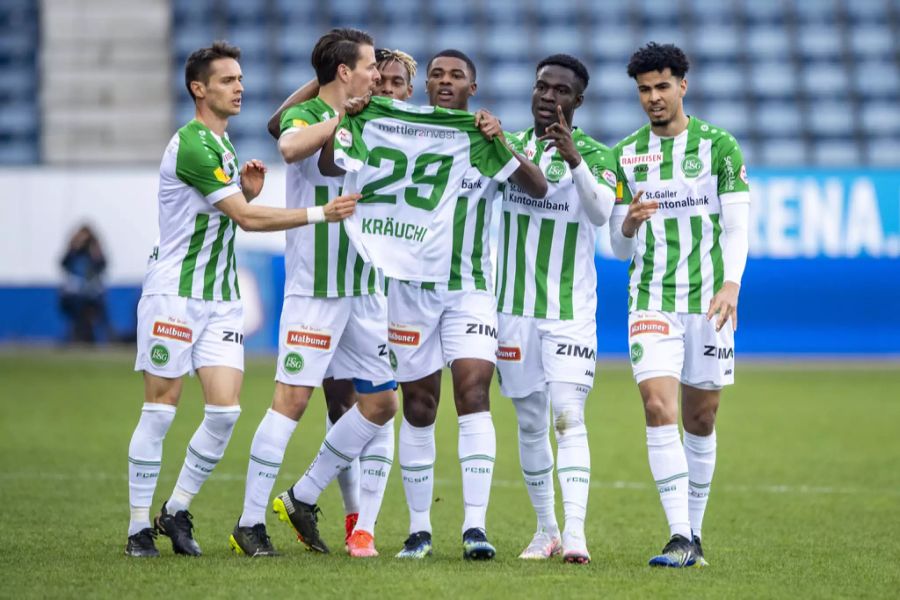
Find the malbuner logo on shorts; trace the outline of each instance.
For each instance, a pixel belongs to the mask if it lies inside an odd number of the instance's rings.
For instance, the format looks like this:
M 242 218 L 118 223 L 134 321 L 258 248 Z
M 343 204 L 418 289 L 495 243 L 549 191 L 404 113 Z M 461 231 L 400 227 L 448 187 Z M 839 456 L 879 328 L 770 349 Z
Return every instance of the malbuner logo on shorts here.
M 284 363 L 284 368 L 287 373 L 292 374 L 296 374 L 303 370 L 304 365 L 304 361 L 301 355 L 295 352 L 291 352 L 285 356 Z
M 170 361 L 170 354 L 167 348 L 161 344 L 154 344 L 150 350 L 150 359 L 153 365 L 157 367 L 165 366 Z

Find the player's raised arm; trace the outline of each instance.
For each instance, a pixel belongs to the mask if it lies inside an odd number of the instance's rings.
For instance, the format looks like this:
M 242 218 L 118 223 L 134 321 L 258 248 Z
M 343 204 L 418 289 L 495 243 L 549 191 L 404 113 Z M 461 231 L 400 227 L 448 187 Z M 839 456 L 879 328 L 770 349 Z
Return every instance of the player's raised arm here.
M 292 93 L 278 108 L 270 118 L 267 124 L 267 129 L 271 136 L 277 140 L 281 134 L 281 121 L 283 113 L 290 107 L 305 101 L 315 98 L 319 91 L 318 79 L 314 78 L 304 84 Z
M 322 122 L 311 125 L 306 125 L 295 128 L 290 128 L 284 131 L 278 141 L 278 149 L 286 163 L 293 163 L 305 159 L 317 152 L 333 136 L 340 117 L 334 117 Z
M 544 198 L 548 190 L 548 185 L 546 179 L 538 166 L 516 151 L 507 141 L 502 129 L 500 120 L 485 109 L 481 109 L 475 113 L 475 124 L 487 139 L 499 138 L 515 157 L 520 166 L 510 175 L 510 180 L 534 198 Z
M 309 224 L 340 221 L 348 217 L 354 212 L 357 200 L 362 196 L 355 194 L 340 196 L 333 199 L 323 206 L 289 209 L 249 204 L 243 193 L 238 193 L 227 197 L 215 204 L 216 208 L 220 210 L 233 220 L 245 231 L 281 231 Z

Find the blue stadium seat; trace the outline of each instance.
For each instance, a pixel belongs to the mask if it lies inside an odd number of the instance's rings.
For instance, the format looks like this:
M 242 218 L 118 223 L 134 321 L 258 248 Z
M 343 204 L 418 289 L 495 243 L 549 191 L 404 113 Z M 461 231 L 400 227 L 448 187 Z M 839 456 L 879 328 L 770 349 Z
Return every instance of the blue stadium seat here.
M 797 45 L 802 56 L 811 59 L 826 59 L 839 57 L 841 53 L 841 34 L 838 28 L 830 25 L 820 24 L 801 25 L 797 32 Z
M 788 60 L 790 56 L 790 43 L 786 29 L 782 27 L 773 27 L 766 25 L 750 27 L 747 32 L 746 46 L 754 60 L 768 59 L 777 60 Z
M 900 74 L 895 63 L 891 60 L 873 60 L 855 64 L 854 81 L 856 88 L 863 97 L 870 98 L 896 98 L 900 93 Z
M 216 9 L 205 18 L 208 18 L 219 10 L 223 11 L 227 16 L 229 25 L 243 28 L 248 27 L 258 26 L 264 23 L 266 16 L 266 11 L 257 3 L 244 0 L 220 0 Z
M 802 129 L 802 119 L 799 106 L 794 101 L 772 101 L 759 104 L 754 120 L 754 128 L 764 137 L 799 135 Z
M 876 136 L 892 135 L 895 136 L 900 135 L 900 113 L 897 109 L 897 105 L 896 101 L 880 101 L 878 102 L 868 102 L 862 105 L 861 110 L 861 120 L 864 131 L 867 135 Z
M 640 0 L 635 3 L 641 16 L 645 23 L 670 24 L 675 25 L 681 15 L 679 3 L 668 0 Z
M 822 140 L 818 141 L 813 145 L 812 152 L 812 157 L 815 164 L 823 166 L 846 167 L 860 163 L 860 149 L 855 141 L 842 140 Z
M 488 78 L 481 78 L 481 89 L 499 97 L 517 99 L 521 102 L 526 104 L 530 103 L 530 94 L 534 83 L 535 73 L 535 64 L 521 62 L 519 63 L 495 63 L 491 65 Z
M 533 4 L 535 11 L 535 17 L 538 24 L 544 27 L 548 25 L 553 26 L 564 26 L 568 27 L 570 31 L 574 30 L 579 18 L 578 3 L 574 2 L 558 2 L 540 1 Z
M 727 60 L 732 59 L 738 55 L 740 44 L 739 36 L 735 27 L 731 25 L 723 25 L 714 27 L 707 31 L 703 31 L 700 35 L 692 36 L 692 58 L 702 60 Z
M 434 53 L 448 48 L 457 49 L 462 51 L 471 57 L 475 55 L 479 42 L 475 31 L 468 28 L 461 27 L 457 28 L 441 28 L 434 30 L 429 38 L 429 42 Z
M 870 164 L 877 166 L 891 167 L 896 168 L 900 167 L 900 144 L 897 143 L 896 137 L 884 137 L 871 139 L 868 146 L 868 159 Z
M 174 0 L 172 3 L 172 9 L 173 21 L 175 25 L 174 29 L 177 30 L 186 25 L 196 24 L 210 21 L 212 16 L 220 14 L 218 0 Z
M 637 101 L 619 101 L 605 103 L 597 121 L 599 125 L 598 133 L 599 137 L 611 146 L 646 124 L 647 117 Z
M 797 20 L 803 23 L 835 23 L 838 9 L 838 0 L 818 0 L 812 1 L 794 0 L 793 7 Z
M 10 135 L 21 136 L 36 135 L 38 127 L 39 119 L 38 112 L 39 108 L 35 102 L 27 100 L 23 101 L 4 103 L 2 111 L 0 111 L 0 136 L 6 136 Z
M 786 61 L 763 61 L 752 64 L 750 83 L 750 89 L 757 96 L 766 98 L 781 97 L 791 97 L 795 95 L 797 87 L 797 78 L 792 65 Z
M 802 139 L 792 137 L 790 138 L 773 138 L 766 141 L 758 155 L 757 159 L 760 165 L 771 166 L 800 166 L 807 163 L 806 151 Z
M 734 20 L 735 15 L 731 3 L 718 0 L 690 0 L 688 3 L 692 12 L 691 20 L 696 23 L 701 23 L 708 26 L 718 23 L 726 23 Z
M 890 57 L 894 49 L 895 40 L 888 23 L 882 23 L 875 25 L 859 25 L 851 30 L 850 46 L 856 57 L 886 58 Z
M 811 132 L 821 136 L 848 136 L 852 134 L 854 129 L 854 116 L 853 112 L 846 102 L 831 100 L 825 101 L 814 101 L 813 108 L 808 120 Z
M 702 113 L 698 113 L 698 117 L 716 127 L 724 129 L 737 138 L 739 143 L 748 137 L 751 123 L 747 106 L 744 102 L 732 103 L 723 103 L 715 102 L 706 106 Z
M 551 54 L 564 53 L 578 56 L 583 60 L 588 60 L 584 55 L 584 51 L 587 47 L 577 29 L 573 29 L 571 25 L 553 25 L 555 26 L 544 27 L 537 37 L 535 46 L 539 59 Z
M 597 66 L 588 65 L 591 78 L 587 94 L 591 96 L 598 96 L 608 99 L 628 100 L 637 102 L 638 100 L 635 81 L 627 76 L 626 65 L 623 61 L 593 63 Z
M 801 84 L 803 89 L 814 98 L 824 94 L 830 97 L 845 94 L 849 86 L 849 79 L 842 63 L 838 62 L 809 62 L 804 65 L 801 74 Z
M 587 15 L 592 25 L 597 26 L 607 26 L 614 25 L 622 27 L 627 26 L 630 16 L 630 3 L 624 2 L 590 2 L 585 4 L 587 5 Z
M 594 56 L 613 61 L 621 65 L 625 64 L 630 56 L 639 46 L 640 40 L 632 34 L 630 28 L 614 24 L 605 24 L 592 29 L 588 37 L 588 45 Z
M 687 36 L 686 32 L 674 23 L 660 23 L 650 25 L 644 29 L 641 44 L 651 41 L 654 41 L 661 44 L 672 43 L 683 49 L 687 48 Z
M 486 22 L 494 26 L 498 24 L 513 24 L 522 23 L 525 19 L 525 15 L 520 0 L 491 0 L 493 1 L 481 3 L 481 5 Z
M 690 74 L 694 78 L 689 77 L 689 82 L 696 84 L 694 90 L 714 99 L 731 98 L 744 95 L 746 88 L 746 78 L 738 66 L 732 63 L 712 63 L 704 65 L 695 72 Z
M 241 48 L 242 52 L 242 62 L 250 60 L 262 60 L 268 55 L 271 44 L 271 39 L 265 28 L 261 27 L 253 27 L 245 25 L 239 25 L 231 24 L 223 35 L 229 42 Z
M 467 25 L 475 22 L 478 15 L 478 5 L 472 0 L 455 0 L 452 2 L 436 2 L 430 5 L 432 14 L 439 25 L 448 25 Z
M 845 10 L 852 21 L 857 22 L 865 22 L 869 23 L 882 22 L 886 15 L 886 4 L 885 0 L 855 0 L 845 3 Z
M 755 22 L 778 24 L 783 24 L 785 21 L 785 12 L 782 0 L 740 0 L 739 5 L 739 9 L 748 20 Z
M 507 24 L 494 26 L 484 41 L 484 49 L 492 59 L 522 60 L 528 57 L 530 45 L 528 32 L 519 27 Z

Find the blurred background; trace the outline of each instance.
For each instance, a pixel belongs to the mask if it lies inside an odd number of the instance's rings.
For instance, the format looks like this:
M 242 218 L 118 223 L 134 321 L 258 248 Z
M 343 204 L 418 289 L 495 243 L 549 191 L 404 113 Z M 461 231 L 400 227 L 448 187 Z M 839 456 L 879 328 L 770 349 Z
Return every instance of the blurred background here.
M 159 160 L 170 135 L 193 116 L 193 105 L 184 87 L 183 66 L 188 53 L 219 38 L 241 46 L 245 91 L 241 115 L 231 120 L 229 131 L 241 159 L 262 158 L 272 167 L 261 202 L 283 205 L 284 183 L 280 157 L 265 130 L 266 120 L 287 94 L 314 75 L 308 57 L 317 37 L 335 25 L 369 30 L 378 46 L 403 49 L 421 63 L 413 100 L 424 104 L 424 65 L 436 51 L 453 47 L 470 54 L 478 68 L 478 92 L 470 108 L 488 107 L 512 131 L 530 126 L 530 93 L 536 62 L 551 53 L 568 52 L 586 62 L 592 78 L 574 123 L 610 147 L 646 122 L 625 69 L 630 53 L 648 41 L 677 43 L 692 60 L 686 110 L 731 132 L 741 144 L 752 182 L 751 256 L 741 296 L 738 352 L 765 355 L 900 355 L 900 0 L 636 0 L 631 2 L 575 0 L 455 0 L 451 2 L 416 0 L 322 2 L 283 0 L 0 0 L 0 252 L 0 344 L 127 343 L 134 337 L 135 311 L 146 261 L 156 236 L 156 191 Z M 273 352 L 283 285 L 283 234 L 239 234 L 241 285 L 247 307 L 247 348 L 259 352 Z M 604 231 L 598 245 L 599 292 L 598 335 L 601 355 L 626 355 L 626 264 L 611 260 Z

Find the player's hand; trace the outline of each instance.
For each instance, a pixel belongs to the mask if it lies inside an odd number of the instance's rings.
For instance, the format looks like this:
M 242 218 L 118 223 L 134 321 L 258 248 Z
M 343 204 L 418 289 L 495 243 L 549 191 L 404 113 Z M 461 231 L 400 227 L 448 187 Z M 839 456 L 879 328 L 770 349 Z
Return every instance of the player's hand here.
M 641 189 L 633 198 L 622 226 L 622 234 L 628 238 L 632 238 L 635 234 L 642 223 L 650 219 L 657 211 L 659 207 L 659 203 L 655 201 L 646 201 L 642 202 L 641 198 L 644 192 Z
M 371 94 L 365 94 L 367 95 L 348 99 L 343 106 L 343 113 L 349 116 L 353 116 L 362 112 L 369 103 L 371 99 Z
M 267 168 L 262 161 L 254 159 L 245 163 L 240 171 L 241 186 L 245 198 L 249 201 L 257 197 L 262 190 L 264 183 Z
M 731 281 L 725 281 L 719 292 L 712 298 L 706 319 L 711 320 L 718 315 L 716 322 L 716 331 L 720 331 L 730 317 L 731 318 L 734 330 L 737 331 L 737 305 L 740 286 L 736 283 Z
M 357 202 L 362 196 L 359 194 L 350 194 L 337 197 L 328 202 L 324 207 L 324 211 L 326 222 L 335 222 L 340 221 L 352 215 L 355 210 Z
M 500 120 L 485 109 L 481 109 L 475 113 L 475 126 L 478 127 L 481 133 L 486 139 L 491 140 L 498 136 L 504 138 Z
M 575 147 L 571 129 L 566 121 L 561 106 L 557 104 L 557 110 L 558 122 L 553 123 L 546 128 L 544 135 L 537 138 L 542 141 L 549 141 L 545 149 L 546 150 L 556 147 L 559 154 L 569 165 L 573 169 L 579 165 L 582 159 L 580 154 Z

